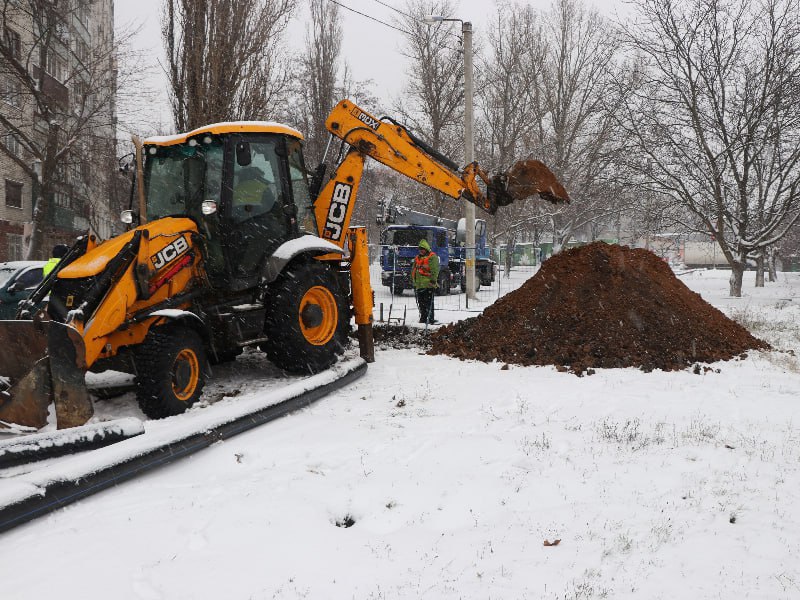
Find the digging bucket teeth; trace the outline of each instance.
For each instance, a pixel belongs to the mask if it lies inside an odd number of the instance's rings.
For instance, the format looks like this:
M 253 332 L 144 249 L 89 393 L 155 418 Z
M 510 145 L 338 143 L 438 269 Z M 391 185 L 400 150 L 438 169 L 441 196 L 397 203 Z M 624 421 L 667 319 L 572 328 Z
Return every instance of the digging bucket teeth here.
M 0 321 L 0 346 L 3 350 L 3 357 L 0 361 L 0 430 L 4 423 L 40 428 L 47 424 L 48 408 L 51 402 L 55 402 L 57 425 L 59 429 L 82 425 L 92 417 L 93 408 L 85 383 L 85 347 L 80 334 L 72 327 L 54 321 L 40 322 L 17 320 L 13 321 Z

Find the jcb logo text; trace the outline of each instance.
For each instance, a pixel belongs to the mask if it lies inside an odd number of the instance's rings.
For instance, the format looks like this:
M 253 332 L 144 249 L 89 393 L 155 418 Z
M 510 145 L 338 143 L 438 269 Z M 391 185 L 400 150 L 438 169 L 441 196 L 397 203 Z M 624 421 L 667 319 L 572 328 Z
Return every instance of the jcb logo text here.
M 151 257 L 151 260 L 155 269 L 158 270 L 188 250 L 189 246 L 185 237 L 181 237 L 176 240 L 162 249 L 155 255 Z
M 323 232 L 323 237 L 333 241 L 337 241 L 341 239 L 343 232 L 343 225 L 347 213 L 352 191 L 352 186 L 345 183 L 337 182 L 335 185 L 327 218 Z

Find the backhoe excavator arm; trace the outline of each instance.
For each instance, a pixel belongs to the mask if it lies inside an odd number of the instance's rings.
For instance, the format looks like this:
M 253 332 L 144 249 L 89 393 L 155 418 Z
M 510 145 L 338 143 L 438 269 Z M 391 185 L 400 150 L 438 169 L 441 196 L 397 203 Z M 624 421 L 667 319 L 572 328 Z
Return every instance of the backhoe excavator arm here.
M 350 149 L 317 199 L 315 207 L 320 236 L 340 245 L 347 230 L 364 164 L 364 160 L 368 156 L 411 179 L 456 199 L 464 199 L 493 214 L 499 206 L 494 191 L 484 194 L 475 177 L 480 177 L 490 190 L 492 183 L 487 174 L 474 162 L 459 173 L 455 164 L 426 145 L 397 123 L 379 120 L 364 111 L 348 100 L 342 100 L 331 112 L 326 121 L 326 128 L 335 136 L 350 145 Z
M 525 161 L 515 164 L 508 172 L 490 177 L 475 161 L 459 171 L 457 165 L 427 145 L 398 123 L 389 118 L 377 119 L 348 100 L 342 100 L 331 112 L 326 121 L 327 130 L 349 145 L 350 149 L 315 202 L 315 210 L 320 236 L 342 246 L 349 223 L 363 169 L 364 161 L 367 156 L 420 183 L 453 198 L 470 202 L 492 214 L 500 207 L 535 193 L 552 202 L 569 202 L 568 193 L 544 164 L 537 161 Z M 485 185 L 486 193 L 482 190 L 479 180 Z

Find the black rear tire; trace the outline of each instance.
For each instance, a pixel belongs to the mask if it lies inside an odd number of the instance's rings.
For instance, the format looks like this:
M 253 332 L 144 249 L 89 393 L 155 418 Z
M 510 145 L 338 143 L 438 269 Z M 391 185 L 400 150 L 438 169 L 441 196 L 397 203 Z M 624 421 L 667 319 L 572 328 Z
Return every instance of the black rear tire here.
M 196 331 L 188 327 L 180 326 L 168 326 L 151 329 L 144 341 L 135 351 L 134 358 L 136 368 L 137 400 L 140 407 L 148 418 L 157 419 L 183 413 L 199 399 L 209 374 L 208 362 L 202 340 Z
M 393 294 L 394 295 L 399 296 L 403 294 L 404 288 L 402 284 L 392 283 L 391 286 L 391 290 Z
M 317 373 L 331 367 L 346 347 L 350 323 L 350 311 L 348 297 L 339 287 L 335 274 L 327 267 L 317 261 L 301 263 L 287 269 L 269 288 L 266 300 L 265 334 L 270 340 L 260 345 L 271 362 L 287 372 L 299 374 Z

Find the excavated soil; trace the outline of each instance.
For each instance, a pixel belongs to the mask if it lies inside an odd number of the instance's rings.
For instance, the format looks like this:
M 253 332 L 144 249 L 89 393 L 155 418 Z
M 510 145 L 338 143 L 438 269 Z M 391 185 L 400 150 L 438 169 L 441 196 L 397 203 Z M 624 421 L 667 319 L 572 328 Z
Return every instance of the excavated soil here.
M 705 301 L 677 278 L 666 263 L 649 251 L 597 242 L 556 255 L 545 262 L 538 273 L 517 290 L 502 297 L 479 316 L 443 327 L 431 336 L 431 353 L 488 362 L 495 360 L 518 365 L 553 365 L 580 374 L 593 372 L 593 368 L 638 367 L 644 370 L 678 370 L 697 363 L 731 359 L 750 349 L 761 349 L 770 347 Z

